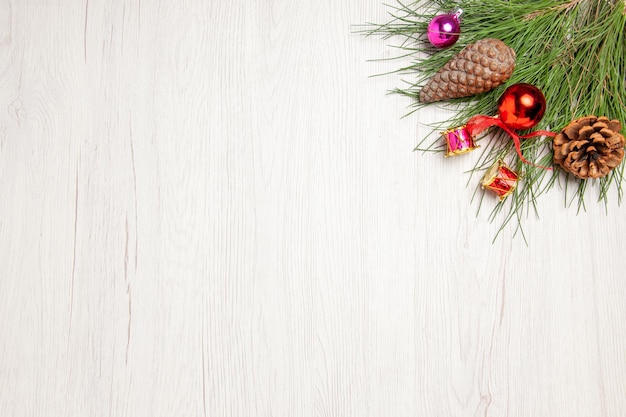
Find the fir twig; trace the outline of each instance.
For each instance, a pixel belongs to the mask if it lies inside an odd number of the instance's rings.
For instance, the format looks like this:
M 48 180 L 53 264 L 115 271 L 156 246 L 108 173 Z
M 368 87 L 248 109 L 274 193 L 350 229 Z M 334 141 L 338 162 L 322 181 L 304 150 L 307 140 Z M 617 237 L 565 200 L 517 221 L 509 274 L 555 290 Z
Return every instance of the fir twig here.
M 495 115 L 497 99 L 508 85 L 521 82 L 534 84 L 543 91 L 548 105 L 543 120 L 536 128 L 558 131 L 576 118 L 590 114 L 621 120 L 626 127 L 626 33 L 626 1 L 590 0 L 542 0 L 530 2 L 522 0 L 468 0 L 461 3 L 448 0 L 430 0 L 406 4 L 389 5 L 391 19 L 388 23 L 367 25 L 363 33 L 399 41 L 396 47 L 404 52 L 402 60 L 410 59 L 410 63 L 395 71 L 403 76 L 405 85 L 392 91 L 411 99 L 408 115 L 424 106 L 419 100 L 420 86 L 465 46 L 485 38 L 498 38 L 517 51 L 516 69 L 507 84 L 489 92 L 473 97 L 450 100 L 447 106 L 458 111 L 456 115 L 436 128 L 440 130 L 463 124 L 475 114 Z M 611 190 L 616 190 L 619 203 L 623 195 L 624 163 L 608 176 L 599 180 L 574 180 L 560 171 L 553 172 L 521 163 L 511 143 L 502 133 L 496 131 L 489 135 L 490 140 L 469 175 L 487 168 L 498 159 L 506 158 L 519 170 L 523 170 L 523 181 L 509 198 L 496 205 L 490 217 L 493 221 L 500 212 L 505 212 L 501 230 L 514 219 L 518 222 L 516 232 L 523 234 L 521 223 L 531 210 L 538 216 L 537 198 L 559 184 L 564 193 L 567 206 L 577 200 L 578 210 L 585 210 L 585 196 L 589 183 L 599 186 L 599 200 L 607 204 Z M 435 15 L 452 10 L 460 6 L 465 10 L 462 23 L 462 34 L 456 45 L 446 50 L 435 50 L 428 45 L 424 36 L 428 23 Z M 521 144 L 524 157 L 541 165 L 549 165 L 552 161 L 552 138 L 527 139 Z M 432 140 L 428 145 L 425 137 L 417 146 L 416 151 L 443 151 L 440 138 Z M 571 181 L 576 184 L 573 196 L 567 186 Z

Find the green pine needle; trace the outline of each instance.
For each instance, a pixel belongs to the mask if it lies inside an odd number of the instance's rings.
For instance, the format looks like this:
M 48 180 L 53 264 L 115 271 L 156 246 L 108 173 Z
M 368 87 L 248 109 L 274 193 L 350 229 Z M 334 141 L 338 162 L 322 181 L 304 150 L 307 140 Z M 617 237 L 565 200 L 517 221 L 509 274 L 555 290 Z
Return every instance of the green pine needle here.
M 624 1 L 594 0 L 573 0 L 567 1 L 545 0 L 528 2 L 524 0 L 469 0 L 462 3 L 444 0 L 429 0 L 406 4 L 390 5 L 390 21 L 383 24 L 368 24 L 362 33 L 395 40 L 403 61 L 409 57 L 411 62 L 395 71 L 406 78 L 405 85 L 392 91 L 412 99 L 408 115 L 426 105 L 418 101 L 421 86 L 465 46 L 485 38 L 498 38 L 516 51 L 516 69 L 506 84 L 486 93 L 472 97 L 450 100 L 447 106 L 458 111 L 455 116 L 437 128 L 441 130 L 463 124 L 474 115 L 495 115 L 498 98 L 507 86 L 522 82 L 536 85 L 546 96 L 547 108 L 541 123 L 534 129 L 559 131 L 576 118 L 591 114 L 620 120 L 626 127 L 626 6 Z M 506 212 L 500 231 L 514 219 L 522 236 L 521 221 L 531 212 L 538 214 L 536 199 L 557 185 L 564 191 L 566 205 L 577 204 L 579 210 L 585 210 L 584 197 L 589 185 L 598 186 L 598 199 L 607 204 L 611 189 L 615 190 L 620 203 L 623 194 L 624 162 L 608 176 L 597 180 L 578 180 L 558 169 L 550 171 L 522 163 L 515 151 L 512 141 L 501 131 L 492 130 L 491 134 L 480 139 L 483 151 L 469 175 L 481 173 L 499 159 L 505 159 L 511 167 L 522 173 L 523 179 L 510 197 L 497 204 L 490 217 L 493 221 L 500 212 Z M 436 15 L 458 8 L 463 7 L 462 33 L 458 42 L 449 49 L 435 50 L 424 40 L 428 22 Z M 552 137 L 522 141 L 522 150 L 525 158 L 543 166 L 552 165 Z M 430 135 L 417 145 L 416 150 L 442 152 L 441 138 Z

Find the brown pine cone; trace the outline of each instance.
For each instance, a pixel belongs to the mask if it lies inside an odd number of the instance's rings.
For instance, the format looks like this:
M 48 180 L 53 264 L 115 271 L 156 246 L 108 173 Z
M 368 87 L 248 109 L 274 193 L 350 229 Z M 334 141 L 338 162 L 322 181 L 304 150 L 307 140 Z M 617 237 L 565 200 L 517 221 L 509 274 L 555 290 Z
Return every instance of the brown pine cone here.
M 576 119 L 563 129 L 553 140 L 554 162 L 560 166 L 566 171 L 581 179 L 592 178 L 599 178 L 608 175 L 611 170 L 619 165 L 624 156 L 625 138 L 620 133 L 622 126 L 619 120 L 610 120 L 606 117 L 599 117 L 591 115 Z
M 492 90 L 510 78 L 515 66 L 515 52 L 503 42 L 497 39 L 485 38 L 467 46 L 441 68 L 422 88 L 420 92 L 420 102 L 426 103 L 455 98 L 470 96 Z

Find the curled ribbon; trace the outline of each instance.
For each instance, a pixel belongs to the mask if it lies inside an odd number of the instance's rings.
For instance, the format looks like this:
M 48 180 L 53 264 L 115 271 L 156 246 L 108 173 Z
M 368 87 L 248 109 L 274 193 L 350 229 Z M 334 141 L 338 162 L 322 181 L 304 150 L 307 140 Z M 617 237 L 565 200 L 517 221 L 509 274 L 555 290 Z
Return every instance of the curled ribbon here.
M 478 115 L 473 117 L 467 122 L 466 127 L 472 136 L 476 136 L 485 130 L 492 126 L 497 126 L 503 130 L 513 139 L 516 151 L 519 157 L 523 162 L 533 166 L 548 170 L 552 170 L 553 168 L 537 165 L 525 159 L 521 150 L 521 143 L 520 139 L 523 139 L 538 136 L 544 136 L 555 137 L 557 133 L 543 130 L 534 131 L 529 134 L 520 136 L 512 129 L 508 126 L 497 116 L 488 116 Z

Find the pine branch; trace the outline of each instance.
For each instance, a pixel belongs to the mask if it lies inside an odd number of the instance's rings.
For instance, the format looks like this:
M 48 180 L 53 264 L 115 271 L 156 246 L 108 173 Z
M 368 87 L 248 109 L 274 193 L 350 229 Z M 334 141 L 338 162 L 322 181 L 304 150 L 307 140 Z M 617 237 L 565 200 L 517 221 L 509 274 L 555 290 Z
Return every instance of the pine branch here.
M 462 4 L 464 11 L 461 36 L 457 44 L 447 50 L 435 50 L 427 44 L 424 36 L 429 21 L 436 15 L 455 9 L 460 4 L 449 0 L 432 0 L 391 6 L 392 19 L 387 23 L 368 26 L 364 33 L 400 42 L 394 46 L 404 52 L 402 60 L 410 59 L 410 64 L 402 66 L 396 71 L 405 78 L 405 86 L 397 88 L 394 92 L 410 98 L 409 115 L 426 105 L 419 100 L 420 87 L 465 46 L 485 38 L 499 38 L 516 51 L 517 59 L 515 71 L 506 84 L 486 93 L 473 97 L 450 100 L 448 106 L 458 112 L 442 126 L 434 126 L 433 131 L 463 124 L 476 114 L 495 115 L 497 99 L 508 85 L 521 82 L 534 84 L 544 92 L 548 106 L 544 118 L 537 128 L 558 131 L 576 118 L 591 114 L 626 121 L 626 33 L 626 2 L 601 0 L 542 0 L 530 2 L 517 0 L 468 0 Z M 608 176 L 597 180 L 581 180 L 570 178 L 561 171 L 550 172 L 521 162 L 510 141 L 500 132 L 493 132 L 481 141 L 490 140 L 471 173 L 482 171 L 502 157 L 523 174 L 524 181 L 508 199 L 496 205 L 492 214 L 506 211 L 503 227 L 515 218 L 519 228 L 530 207 L 537 214 L 536 199 L 558 185 L 564 193 L 569 205 L 576 200 L 579 210 L 584 209 L 584 198 L 591 185 L 599 187 L 598 198 L 606 204 L 613 189 L 621 203 L 624 169 L 623 163 Z M 524 140 L 522 148 L 525 158 L 541 165 L 550 164 L 552 159 L 552 138 Z M 424 138 L 415 149 L 425 151 L 442 150 L 440 137 L 427 146 Z M 576 188 L 571 197 L 566 197 L 571 191 L 570 183 Z

